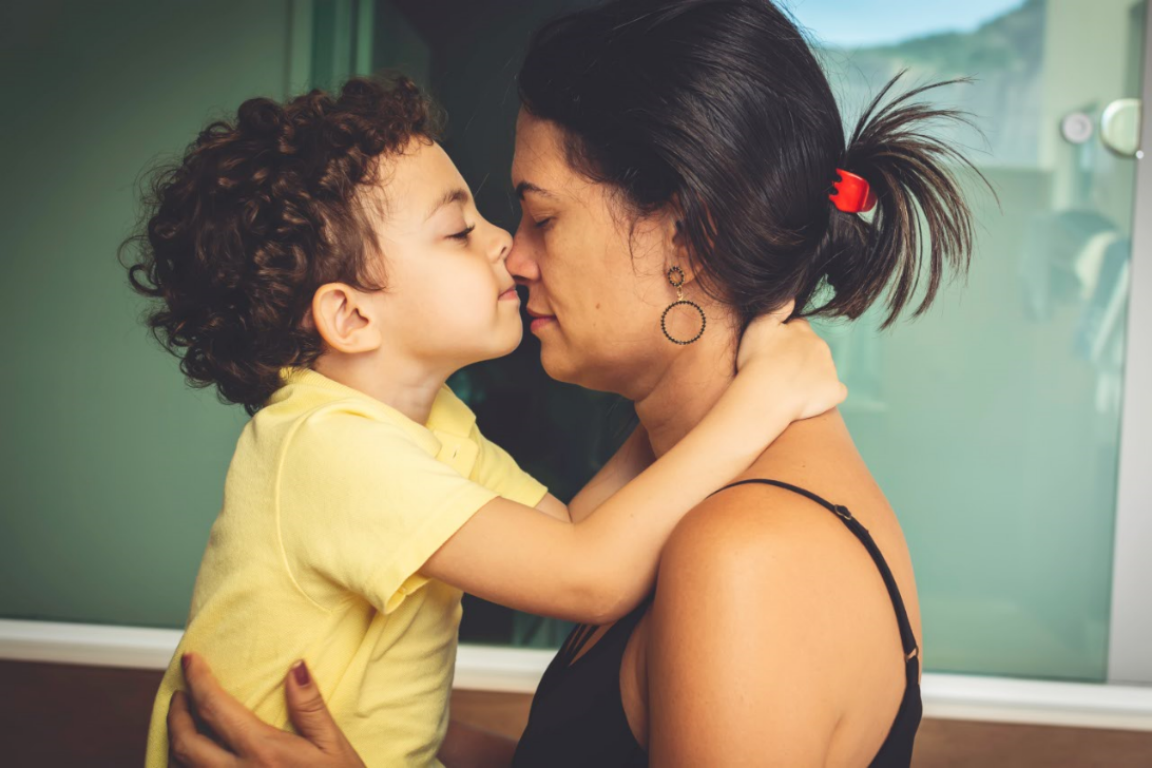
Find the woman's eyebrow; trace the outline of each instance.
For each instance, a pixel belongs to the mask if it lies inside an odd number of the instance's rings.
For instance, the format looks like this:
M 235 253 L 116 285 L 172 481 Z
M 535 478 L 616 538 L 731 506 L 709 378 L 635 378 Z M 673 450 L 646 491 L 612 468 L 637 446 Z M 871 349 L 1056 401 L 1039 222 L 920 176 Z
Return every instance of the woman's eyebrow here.
M 425 217 L 425 221 L 432 217 L 441 207 L 454 203 L 466 203 L 470 198 L 468 191 L 462 188 L 457 188 L 448 191 L 441 197 L 429 211 Z
M 554 199 L 555 195 L 548 191 L 526 181 L 522 181 L 514 188 L 518 199 L 523 200 L 526 193 L 530 192 Z

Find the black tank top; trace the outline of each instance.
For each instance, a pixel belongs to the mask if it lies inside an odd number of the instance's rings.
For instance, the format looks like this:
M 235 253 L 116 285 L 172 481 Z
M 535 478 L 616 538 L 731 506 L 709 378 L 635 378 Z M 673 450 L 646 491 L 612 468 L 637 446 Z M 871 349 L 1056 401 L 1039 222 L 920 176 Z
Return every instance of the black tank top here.
M 572 662 L 597 628 L 592 625 L 577 625 L 544 673 L 533 700 L 526 729 L 519 742 L 512 764 L 513 768 L 628 768 L 648 766 L 647 753 L 636 741 L 628 725 L 620 692 L 620 669 L 625 649 L 632 632 L 652 602 L 654 593 L 612 626 L 587 653 Z M 782 482 L 758 478 L 735 482 L 716 491 L 748 483 L 764 483 L 799 493 L 833 512 L 866 547 L 881 573 L 894 606 L 905 656 L 905 692 L 887 737 L 870 764 L 873 768 L 906 767 L 911 763 L 914 739 L 922 716 L 918 648 L 898 587 L 884 558 L 866 528 L 843 506 L 834 505 L 807 490 Z

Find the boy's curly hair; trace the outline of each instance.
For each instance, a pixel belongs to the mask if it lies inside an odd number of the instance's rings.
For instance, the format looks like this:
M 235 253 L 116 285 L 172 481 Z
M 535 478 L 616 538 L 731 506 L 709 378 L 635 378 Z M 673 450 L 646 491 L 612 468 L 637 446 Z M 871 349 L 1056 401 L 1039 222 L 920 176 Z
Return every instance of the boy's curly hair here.
M 151 308 L 145 321 L 160 344 L 181 360 L 180 367 L 192 387 L 216 386 L 220 400 L 242 404 L 251 416 L 280 385 L 279 370 L 284 365 L 310 366 L 324 349 L 319 333 L 302 323 L 318 286 L 341 281 L 363 290 L 382 290 L 370 279 L 383 273 L 370 267 L 379 246 L 360 191 L 379 180 L 379 156 L 400 153 L 413 137 L 439 138 L 442 114 L 407 77 L 380 75 L 347 79 L 336 98 L 319 88 L 281 104 L 267 98 L 253 98 L 240 105 L 234 121 L 216 120 L 205 126 L 178 161 L 153 168 L 145 184 L 143 213 L 136 231 L 122 243 L 117 253 L 134 291 L 163 302 Z M 136 263 L 124 265 L 123 252 L 133 246 L 138 256 Z

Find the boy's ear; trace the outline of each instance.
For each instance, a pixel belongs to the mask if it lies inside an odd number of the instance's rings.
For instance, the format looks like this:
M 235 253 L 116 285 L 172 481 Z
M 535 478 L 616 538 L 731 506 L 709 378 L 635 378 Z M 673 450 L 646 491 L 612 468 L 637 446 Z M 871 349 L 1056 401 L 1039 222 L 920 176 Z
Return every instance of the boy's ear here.
M 373 321 L 369 307 L 359 292 L 344 283 L 328 283 L 318 288 L 312 299 L 310 316 L 312 323 L 328 347 L 347 354 L 369 352 L 379 348 L 382 343 L 378 322 Z

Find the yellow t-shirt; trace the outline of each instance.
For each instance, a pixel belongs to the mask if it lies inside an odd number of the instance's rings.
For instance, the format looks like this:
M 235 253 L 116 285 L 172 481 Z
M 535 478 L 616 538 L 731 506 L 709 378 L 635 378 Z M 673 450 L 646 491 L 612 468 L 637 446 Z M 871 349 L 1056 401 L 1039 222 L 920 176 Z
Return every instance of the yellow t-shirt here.
M 184 687 L 179 656 L 190 649 L 206 658 L 223 686 L 267 722 L 289 729 L 282 682 L 292 661 L 303 657 L 343 731 L 369 766 L 440 766 L 435 756 L 445 735 L 461 614 L 461 590 L 416 573 L 427 559 L 482 506 L 498 495 L 535 507 L 548 490 L 520 468 L 508 453 L 479 434 L 473 412 L 445 384 L 437 395 L 426 426 L 417 423 L 389 405 L 308 368 L 283 368 L 283 385 L 243 428 L 227 474 L 222 508 L 213 526 L 196 581 L 187 628 L 156 695 L 149 734 L 146 765 L 159 768 L 167 764 L 166 714 L 173 691 Z

